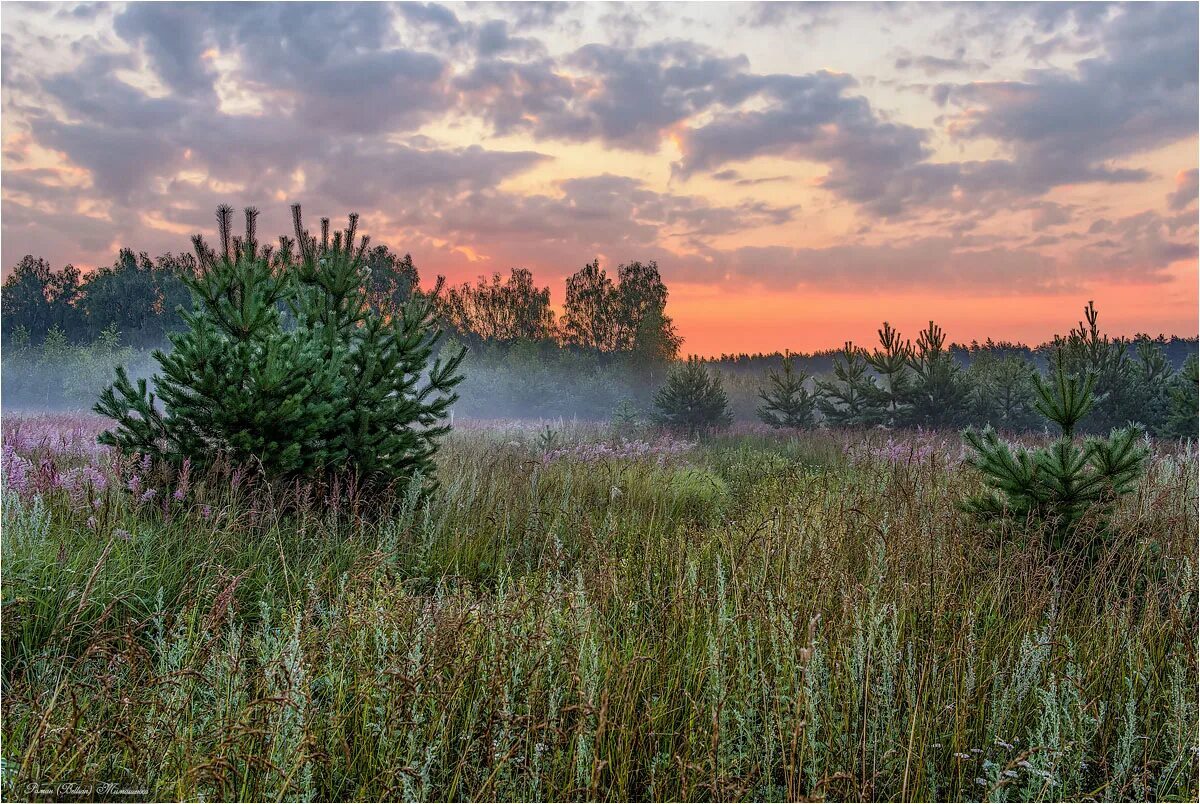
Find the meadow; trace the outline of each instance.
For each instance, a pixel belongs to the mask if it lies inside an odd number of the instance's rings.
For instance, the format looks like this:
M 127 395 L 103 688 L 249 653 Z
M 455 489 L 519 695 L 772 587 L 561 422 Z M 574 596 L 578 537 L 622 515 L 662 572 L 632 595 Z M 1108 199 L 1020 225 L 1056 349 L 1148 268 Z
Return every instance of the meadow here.
M 1158 441 L 1137 491 L 1122 500 L 1094 563 L 1049 554 L 1030 527 L 998 534 L 962 512 L 960 502 L 980 486 L 958 433 L 781 431 L 743 424 L 701 441 L 574 423 L 458 422 L 437 456 L 439 489 L 422 500 L 415 485 L 382 492 L 335 484 L 261 488 L 250 471 L 220 465 L 208 472 L 174 471 L 115 455 L 96 445 L 97 416 L 6 416 L 3 423 L 3 796 L 16 801 L 66 782 L 95 785 L 90 796 L 209 800 L 797 800 L 1195 799 L 1197 795 L 1197 452 L 1191 443 Z

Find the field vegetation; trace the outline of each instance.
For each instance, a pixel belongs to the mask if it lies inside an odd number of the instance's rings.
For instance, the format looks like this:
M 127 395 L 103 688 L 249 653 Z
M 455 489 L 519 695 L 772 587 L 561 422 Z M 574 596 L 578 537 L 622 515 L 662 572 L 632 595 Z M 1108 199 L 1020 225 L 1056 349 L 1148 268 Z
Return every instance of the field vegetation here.
M 300 483 L 269 489 L 235 467 L 215 465 L 205 473 L 131 461 L 96 445 L 97 417 L 4 419 L 4 797 L 21 798 L 27 781 L 114 780 L 168 799 L 960 799 L 1193 799 L 1197 796 L 1196 455 L 1194 447 L 1158 442 L 1135 492 L 1119 500 L 1102 553 L 1086 563 L 1052 552 L 1033 526 L 1003 537 L 960 507 L 983 487 L 958 436 L 834 431 L 798 434 L 745 424 L 702 442 L 596 426 L 547 428 L 500 422 L 458 426 L 436 457 L 442 487 L 422 501 L 414 486 L 366 496 L 351 486 Z

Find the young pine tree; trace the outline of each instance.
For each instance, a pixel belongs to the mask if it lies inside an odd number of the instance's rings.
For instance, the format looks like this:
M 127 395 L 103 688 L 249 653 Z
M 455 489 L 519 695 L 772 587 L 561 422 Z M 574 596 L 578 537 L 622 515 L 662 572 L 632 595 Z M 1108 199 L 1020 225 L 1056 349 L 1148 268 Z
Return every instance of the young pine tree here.
M 697 357 L 689 357 L 685 363 L 677 366 L 670 371 L 665 385 L 659 389 L 654 398 L 656 423 L 674 430 L 693 435 L 703 431 L 728 426 L 732 421 L 727 398 L 719 376 L 711 373 Z
M 986 520 L 1028 521 L 1041 527 L 1051 549 L 1075 548 L 1089 558 L 1094 557 L 1098 544 L 1094 538 L 1077 543 L 1077 525 L 1089 514 L 1098 514 L 1101 523 L 1118 498 L 1134 489 L 1142 473 L 1148 452 L 1141 442 L 1139 429 L 1132 427 L 1112 431 L 1106 439 L 1091 437 L 1080 443 L 1074 438 L 1077 425 L 1088 415 L 1094 403 L 1095 375 L 1069 375 L 1064 354 L 1058 351 L 1048 380 L 1034 374 L 1037 411 L 1061 429 L 1061 436 L 1049 446 L 1032 449 L 1010 446 L 1001 440 L 990 426 L 981 432 L 969 428 L 963 435 L 975 453 L 968 462 L 982 473 L 988 491 L 967 500 L 965 508 Z M 1102 528 L 1090 532 L 1103 535 Z
M 1093 407 L 1081 427 L 1089 432 L 1104 432 L 1132 421 L 1147 422 L 1137 391 L 1136 367 L 1130 355 L 1127 342 L 1113 339 L 1098 329 L 1098 312 L 1090 300 L 1084 309 L 1084 318 L 1065 338 L 1056 336 L 1054 346 L 1056 357 L 1064 362 L 1069 372 L 1082 376 L 1091 374 L 1095 378 Z
M 814 411 L 818 397 L 817 393 L 810 392 L 804 385 L 811 377 L 806 371 L 795 371 L 793 357 L 788 353 L 784 358 L 782 372 L 771 372 L 768 376 L 770 386 L 759 391 L 759 396 L 762 402 L 757 412 L 760 419 L 767 424 L 776 428 L 806 428 L 814 425 Z
M 1191 354 L 1187 359 L 1182 369 L 1172 377 L 1170 387 L 1166 431 L 1168 435 L 1178 438 L 1197 439 L 1200 426 L 1200 362 L 1195 354 Z
M 1146 336 L 1139 336 L 1135 341 L 1135 354 L 1129 368 L 1134 378 L 1129 393 L 1131 408 L 1128 412 L 1128 419 L 1142 423 L 1154 435 L 1167 434 L 1174 370 L 1160 343 Z
M 882 419 L 879 390 L 871 373 L 863 351 L 848 342 L 844 346 L 842 353 L 835 358 L 833 381 L 817 381 L 818 399 L 817 404 L 825 420 L 833 426 L 855 427 L 875 425 Z
M 134 384 L 120 368 L 115 383 L 103 392 L 95 409 L 116 422 L 100 439 L 124 452 L 204 465 L 220 454 L 237 463 L 258 466 L 269 479 L 351 472 L 366 480 L 387 482 L 418 474 L 429 478 L 437 439 L 449 429 L 441 422 L 454 398 L 462 352 L 430 362 L 439 333 L 430 326 L 431 298 L 414 299 L 389 318 L 371 309 L 362 259 L 367 239 L 355 247 L 356 216 L 351 215 L 349 229 L 329 237 L 328 219 L 323 220 L 320 242 L 302 228 L 299 206 L 293 208 L 297 239 L 281 238 L 279 251 L 259 247 L 255 233 L 256 210 L 247 209 L 244 237 L 232 236 L 230 207 L 218 208 L 219 251 L 194 237 L 200 270 L 186 280 L 193 296 L 193 310 L 182 313 L 188 329 L 171 335 L 172 351 L 154 353 L 162 372 L 152 378 L 153 394 L 144 379 Z M 280 310 L 286 305 L 293 321 L 285 327 Z
M 898 426 L 904 423 L 910 411 L 913 382 L 910 367 L 913 356 L 913 348 L 910 342 L 902 339 L 900 333 L 885 321 L 878 333 L 881 345 L 864 357 L 870 365 L 878 374 L 881 382 L 870 391 L 877 397 L 877 407 L 881 408 L 883 422 L 889 426 Z
M 974 349 L 967 373 L 967 384 L 969 388 L 968 413 L 972 420 L 992 425 L 998 429 L 1008 431 L 1026 430 L 1040 424 L 1034 406 L 1035 395 L 1032 377 L 1035 371 L 1033 364 L 1018 354 L 999 354 L 988 348 L 978 350 Z
M 916 349 L 910 350 L 908 361 L 911 372 L 909 396 L 909 408 L 906 418 L 907 423 L 925 427 L 943 427 L 963 424 L 969 403 L 970 389 L 961 370 L 951 354 L 945 347 L 945 335 L 939 326 L 930 320 L 928 328 L 920 333 Z

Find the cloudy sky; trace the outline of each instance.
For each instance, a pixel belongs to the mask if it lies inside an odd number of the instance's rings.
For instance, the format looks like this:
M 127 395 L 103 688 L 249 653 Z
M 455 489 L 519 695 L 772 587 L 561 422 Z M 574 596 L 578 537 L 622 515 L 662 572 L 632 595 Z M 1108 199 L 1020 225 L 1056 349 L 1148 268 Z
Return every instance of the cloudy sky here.
M 1111 331 L 1197 334 L 1197 4 L 500 4 L 3 4 L 2 255 L 6 272 L 27 252 L 82 266 L 110 263 L 121 244 L 153 253 L 186 250 L 190 233 L 210 231 L 217 203 L 259 206 L 265 231 L 286 232 L 288 203 L 302 201 L 309 218 L 358 211 L 373 239 L 411 253 L 426 280 L 441 272 L 454 282 L 526 265 L 561 301 L 563 277 L 597 256 L 606 267 L 634 259 L 657 259 L 671 290 L 670 309 L 691 353 L 817 348 L 870 338 L 884 317 L 910 332 L 935 317 L 955 340 L 990 337 L 1040 341 L 1071 326 L 1091 298 Z

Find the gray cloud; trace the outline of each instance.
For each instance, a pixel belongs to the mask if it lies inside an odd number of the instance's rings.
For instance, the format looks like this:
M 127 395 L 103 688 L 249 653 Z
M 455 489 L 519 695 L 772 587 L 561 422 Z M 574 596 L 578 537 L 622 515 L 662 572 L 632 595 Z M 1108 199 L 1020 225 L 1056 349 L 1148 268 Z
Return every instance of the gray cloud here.
M 1197 201 L 1200 172 L 1194 168 L 1181 172 L 1176 178 L 1176 188 L 1168 197 L 1168 207 L 1173 210 L 1181 210 L 1185 209 Z
M 648 152 L 656 151 L 666 130 L 717 104 L 730 105 L 742 102 L 754 92 L 755 79 L 745 73 L 749 61 L 743 56 L 726 57 L 691 42 L 668 41 L 637 48 L 624 48 L 602 44 L 589 44 L 572 53 L 562 65 L 545 59 L 536 63 L 480 62 L 456 83 L 467 103 L 493 123 L 500 134 L 519 129 L 538 137 L 577 141 L 599 140 L 607 145 Z
M 1105 55 L 1080 61 L 1075 74 L 1046 70 L 1031 71 L 1024 81 L 992 81 L 958 85 L 944 91 L 944 96 L 964 109 L 952 123 L 955 136 L 965 139 L 988 138 L 1004 144 L 1012 150 L 1015 162 L 1028 176 L 1039 175 L 1047 186 L 1084 181 L 1119 182 L 1148 179 L 1146 170 L 1110 168 L 1106 163 L 1190 136 L 1196 133 L 1197 105 L 1197 7 L 1187 4 L 1147 4 L 1127 7 L 1104 28 Z
M 897 58 L 894 63 L 895 68 L 899 70 L 917 69 L 929 77 L 949 72 L 977 72 L 987 68 L 986 63 L 965 58 L 965 49 L 960 48 L 953 57 L 942 57 L 930 55 L 922 55 L 914 56 L 908 55 Z

